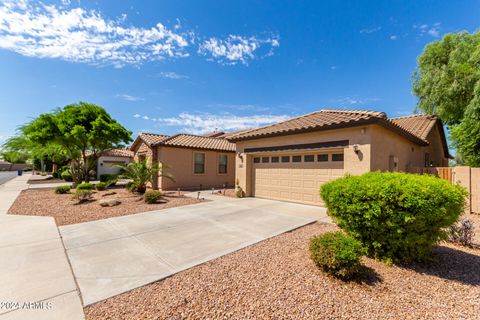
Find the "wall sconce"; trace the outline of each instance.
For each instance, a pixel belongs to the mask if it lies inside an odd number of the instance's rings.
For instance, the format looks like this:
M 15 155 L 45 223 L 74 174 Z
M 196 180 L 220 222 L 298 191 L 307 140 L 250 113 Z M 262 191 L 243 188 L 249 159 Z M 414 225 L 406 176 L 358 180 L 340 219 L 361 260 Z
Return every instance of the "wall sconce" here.
M 243 154 L 241 152 L 237 152 L 237 155 L 239 158 L 239 160 L 240 158 L 243 163 Z
M 359 150 L 359 145 L 358 144 L 354 144 L 353 147 L 354 152 L 357 153 L 361 150 Z

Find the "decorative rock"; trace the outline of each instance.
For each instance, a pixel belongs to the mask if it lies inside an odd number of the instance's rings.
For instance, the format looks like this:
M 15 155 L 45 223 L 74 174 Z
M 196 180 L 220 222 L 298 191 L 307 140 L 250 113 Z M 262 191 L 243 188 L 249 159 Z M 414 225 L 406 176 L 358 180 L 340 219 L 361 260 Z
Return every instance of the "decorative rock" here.
M 116 199 L 103 199 L 98 203 L 103 207 L 110 207 L 119 205 L 122 202 Z

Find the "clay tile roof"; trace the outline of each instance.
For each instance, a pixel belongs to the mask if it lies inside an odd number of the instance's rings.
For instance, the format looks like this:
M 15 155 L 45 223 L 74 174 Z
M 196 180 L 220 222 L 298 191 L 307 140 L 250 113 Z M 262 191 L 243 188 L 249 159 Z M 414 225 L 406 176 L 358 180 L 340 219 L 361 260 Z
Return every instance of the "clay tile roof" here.
M 395 118 L 391 118 L 390 121 L 407 131 L 420 138 L 421 139 L 426 141 L 428 135 L 431 130 L 436 123 L 438 119 L 435 115 L 422 114 L 417 115 L 409 116 Z
M 139 137 L 148 145 L 150 146 L 161 143 L 164 140 L 170 137 L 169 135 L 158 134 L 148 133 L 141 133 Z
M 188 134 L 179 134 L 171 136 L 170 138 L 164 140 L 160 144 L 167 146 L 193 148 L 213 150 L 235 152 L 235 144 L 228 141 L 228 140 L 220 138 L 210 137 L 201 136 Z
M 212 132 L 204 134 L 203 136 L 208 137 L 219 137 L 224 135 L 225 133 L 226 132 L 218 131 L 216 132 Z
M 259 138 L 264 136 L 281 135 L 299 132 L 319 130 L 325 128 L 343 126 L 373 119 L 386 119 L 386 114 L 382 112 L 359 110 L 321 110 L 309 114 L 287 120 L 282 122 L 267 126 L 254 129 L 228 137 L 229 140 L 236 141 L 251 138 Z
M 124 157 L 132 157 L 132 159 L 134 155 L 133 151 L 128 150 L 124 149 L 113 149 L 111 150 L 104 151 L 101 155 L 103 156 Z

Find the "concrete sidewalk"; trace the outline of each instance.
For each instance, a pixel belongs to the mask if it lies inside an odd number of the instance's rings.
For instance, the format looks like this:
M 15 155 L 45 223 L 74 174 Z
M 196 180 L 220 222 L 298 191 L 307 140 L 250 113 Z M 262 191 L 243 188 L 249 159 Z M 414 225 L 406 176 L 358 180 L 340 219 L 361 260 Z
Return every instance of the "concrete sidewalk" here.
M 0 309 L 0 319 L 84 319 L 83 309 L 74 278 L 57 227 L 53 218 L 15 215 L 6 215 L 8 209 L 22 190 L 28 188 L 27 181 L 31 174 L 26 174 L 9 181 L 0 187 L 0 301 L 3 305 Z

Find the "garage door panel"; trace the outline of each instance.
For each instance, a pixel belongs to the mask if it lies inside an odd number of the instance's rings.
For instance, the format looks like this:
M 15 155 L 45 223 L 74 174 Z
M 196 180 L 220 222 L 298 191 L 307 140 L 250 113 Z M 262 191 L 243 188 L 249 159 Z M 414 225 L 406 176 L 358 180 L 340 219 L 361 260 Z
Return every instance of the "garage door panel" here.
M 320 188 L 324 183 L 343 176 L 344 172 L 343 167 L 343 162 L 316 162 L 284 163 L 264 163 L 254 164 L 253 176 L 254 190 L 254 196 L 274 199 L 300 202 L 314 204 L 324 204 L 319 193 Z

